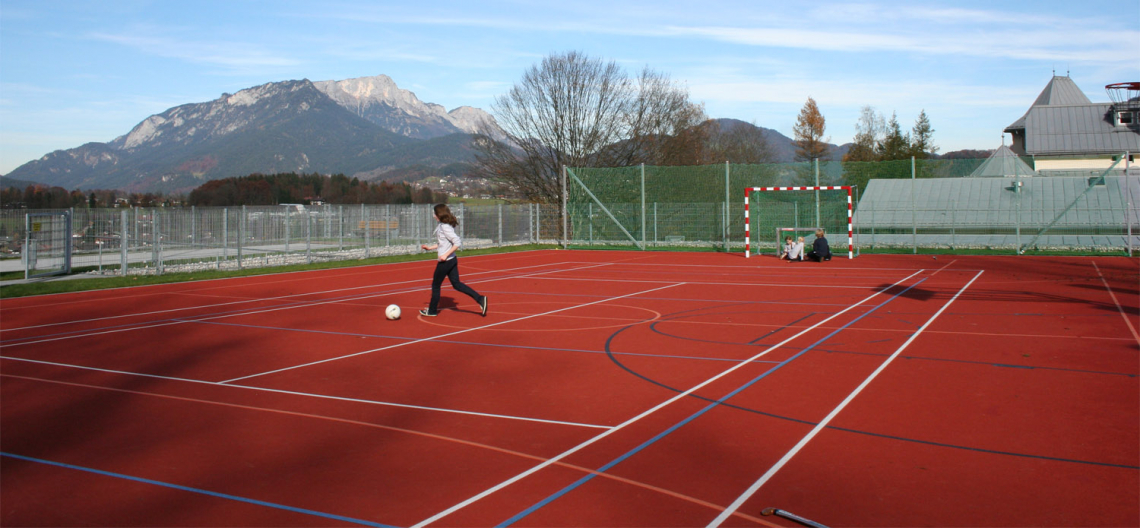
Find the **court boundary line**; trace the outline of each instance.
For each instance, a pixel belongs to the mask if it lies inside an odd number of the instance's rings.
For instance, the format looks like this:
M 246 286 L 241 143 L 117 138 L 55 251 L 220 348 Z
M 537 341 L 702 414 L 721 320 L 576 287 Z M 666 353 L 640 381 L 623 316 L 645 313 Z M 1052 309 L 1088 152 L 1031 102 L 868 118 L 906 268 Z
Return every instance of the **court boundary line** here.
M 1096 262 L 1092 260 L 1092 264 L 1096 271 L 1102 283 L 1105 287 L 1111 297 L 1119 312 L 1124 319 L 1127 325 L 1138 345 L 1140 345 L 1140 336 L 1131 321 L 1125 313 L 1123 308 L 1112 289 L 1108 284 L 1104 276 Z
M 964 292 L 983 274 L 984 270 L 979 272 L 959 290 L 953 297 L 936 312 L 888 358 L 882 363 L 869 375 L 850 393 L 822 420 L 817 424 L 798 442 L 788 451 L 755 482 L 750 486 L 719 515 L 706 526 L 710 528 L 717 528 L 735 512 L 781 469 L 804 447 L 821 431 L 883 371 L 947 309 Z
M 751 363 L 757 359 L 814 329 L 810 327 L 770 347 L 750 358 L 713 376 L 683 392 L 678 394 L 607 430 L 550 459 L 501 482 L 465 500 L 435 514 L 410 527 L 411 528 L 422 528 L 449 515 L 555 463 L 636 422 L 712 383 Z M 818 324 L 822 324 L 835 318 L 921 273 L 925 270 L 920 269 L 889 286 L 881 289 L 845 309 L 822 320 Z
M 757 265 L 755 266 L 746 264 L 742 265 L 700 264 L 675 264 L 628 262 L 615 262 L 614 265 L 643 266 L 695 267 L 730 268 L 738 268 L 746 270 L 754 270 L 763 268 L 778 269 L 798 269 L 798 267 L 775 266 Z M 889 268 L 867 267 L 849 267 L 829 266 L 810 267 L 811 263 L 804 263 L 803 269 L 830 270 L 866 270 L 899 271 L 908 272 L 921 271 L 928 268 Z M 980 271 L 975 269 L 956 269 L 953 271 Z M 891 256 L 908 256 L 904 254 L 894 254 Z M 590 251 L 588 250 L 568 250 L 571 251 Z
M 286 371 L 363 355 L 372 353 L 430 341 L 441 338 L 493 327 L 543 316 L 564 311 L 593 305 L 678 286 L 686 283 L 680 282 L 660 287 L 609 298 L 541 313 L 456 331 L 392 345 L 341 356 L 273 370 L 222 381 L 221 384 L 226 384 L 232 382 Z
M 712 282 L 686 281 L 687 284 L 702 285 L 749 286 L 772 287 L 817 288 L 857 289 L 868 290 L 880 287 L 882 285 L 866 286 L 827 285 L 805 284 L 756 283 L 748 282 Z M 677 282 L 670 280 L 644 280 L 622 279 L 581 278 L 577 277 L 549 277 L 540 279 L 545 280 L 566 280 L 596 282 L 644 283 L 660 283 Z
M 330 299 L 295 302 L 262 308 L 252 307 L 245 309 L 202 314 L 185 318 L 177 318 L 161 319 L 137 323 L 50 334 L 34 337 L 13 339 L 6 342 L 0 342 L 0 348 L 55 341 L 158 327 L 194 321 L 200 321 L 257 314 L 290 309 L 305 308 L 327 304 L 333 304 L 373 298 L 384 295 L 391 295 L 421 291 L 421 286 L 364 294 L 343 296 Z M 571 271 L 609 265 L 608 262 L 591 266 L 579 267 L 562 270 L 552 270 L 479 279 L 469 283 L 476 284 L 516 278 L 526 278 L 547 273 L 556 273 L 562 271 Z M 416 280 L 388 284 L 387 286 L 409 282 L 420 282 Z
M 430 258 L 419 261 L 413 261 L 367 264 L 331 268 L 308 270 L 282 271 L 236 277 L 223 277 L 171 283 L 130 286 L 73 292 L 63 292 L 24 297 L 22 298 L 44 298 L 65 295 L 70 295 L 97 292 L 108 292 L 122 290 L 148 288 L 184 284 L 255 278 L 276 275 L 285 275 L 331 271 L 336 270 L 348 270 L 372 267 L 389 266 L 430 262 Z M 555 252 L 554 248 L 497 253 L 492 253 L 481 255 L 472 255 L 464 257 L 469 259 L 546 251 Z M 15 308 L 17 309 L 32 308 L 33 306 Z M 392 257 L 401 255 L 388 255 Z M 213 270 L 203 270 L 207 272 Z M 274 269 L 270 267 L 265 269 Z
M 597 469 L 597 473 L 604 473 L 649 447 L 714 409 L 727 403 L 727 401 L 811 351 L 874 312 L 890 303 L 930 278 L 924 277 L 865 312 L 837 328 L 818 340 L 763 372 L 742 385 L 731 390 L 694 413 L 684 418 L 611 460 Z M 584 476 L 535 503 L 496 525 L 496 528 L 504 528 L 510 526 L 592 480 L 597 476 L 592 474 Z
M 291 332 L 313 333 L 353 337 L 361 337 L 400 340 L 411 340 L 418 339 L 413 337 L 393 336 L 342 332 L 249 325 L 234 323 L 210 322 L 201 322 L 201 324 L 226 326 L 248 327 L 257 329 L 280 330 Z M 532 345 L 516 345 L 497 343 L 484 343 L 469 341 L 437 340 L 441 343 L 454 344 L 467 346 L 496 347 L 515 349 L 597 354 L 607 354 L 601 350 L 594 350 L 536 346 Z M 616 355 L 670 359 L 706 361 L 739 362 L 744 360 L 732 358 L 716 357 L 682 356 L 625 352 L 613 352 Z M 753 363 L 777 363 L 774 361 L 756 361 Z M 642 324 L 652 321 L 638 321 L 630 324 Z
M 255 499 L 199 488 L 187 486 L 119 473 L 16 454 L 0 451 L 0 456 L 46 465 L 90 473 L 189 492 L 266 507 L 367 526 L 379 528 L 396 528 L 395 526 L 334 514 Z
M 4 356 L 0 356 L 1 360 L 7 360 L 121 375 L 134 376 L 195 384 L 226 387 L 313 398 L 419 410 L 502 419 L 600 429 L 607 429 L 612 426 L 520 416 L 416 405 L 331 395 L 293 391 L 248 385 L 232 384 L 223 384 L 219 382 L 125 371 L 23 358 Z
M 124 314 L 97 318 L 84 319 L 11 328 L 0 328 L 0 333 L 14 331 L 83 323 L 167 313 L 181 311 L 211 308 L 263 301 L 270 301 L 295 298 L 311 295 L 318 295 L 366 289 L 376 287 L 386 287 L 423 281 L 423 279 L 411 279 L 408 280 L 343 288 L 324 290 L 273 297 L 255 298 L 237 301 L 200 305 L 189 307 Z M 568 264 L 562 261 L 548 264 L 543 264 L 472 273 L 467 275 L 482 275 L 499 272 L 510 271 L 547 266 Z M 169 294 L 184 294 L 192 292 L 169 292 Z
M 242 410 L 256 411 L 365 427 L 450 442 L 531 460 L 542 461 L 544 457 L 507 448 L 419 430 L 326 415 L 218 401 L 111 387 L 0 373 L 2 377 L 60 385 L 106 391 L 193 403 L 198 403 Z M 692 496 L 643 482 L 607 473 L 602 473 L 597 476 L 645 489 L 690 502 L 717 511 L 723 511 L 724 507 Z M 758 518 L 738 511 L 735 516 L 773 528 L 783 528 Z M 592 469 L 560 461 L 559 466 L 585 473 L 595 472 Z

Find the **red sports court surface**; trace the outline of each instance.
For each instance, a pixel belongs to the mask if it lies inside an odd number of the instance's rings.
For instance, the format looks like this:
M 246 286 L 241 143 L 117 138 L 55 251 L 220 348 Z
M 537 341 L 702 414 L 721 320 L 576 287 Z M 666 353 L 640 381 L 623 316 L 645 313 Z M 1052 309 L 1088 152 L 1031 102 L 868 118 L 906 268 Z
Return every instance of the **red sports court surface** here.
M 461 258 L 462 278 L 492 300 L 485 319 L 470 300 L 445 286 L 442 316 L 422 319 L 433 262 L 419 262 L 6 300 L 0 306 L 0 523 L 6 526 L 89 525 L 174 526 L 795 526 L 792 520 L 760 514 L 772 506 L 833 526 L 1135 526 L 1140 524 L 1140 292 L 1136 259 L 871 255 L 816 264 L 712 253 L 542 251 Z M 384 321 L 383 308 L 394 302 L 405 309 L 402 321 Z

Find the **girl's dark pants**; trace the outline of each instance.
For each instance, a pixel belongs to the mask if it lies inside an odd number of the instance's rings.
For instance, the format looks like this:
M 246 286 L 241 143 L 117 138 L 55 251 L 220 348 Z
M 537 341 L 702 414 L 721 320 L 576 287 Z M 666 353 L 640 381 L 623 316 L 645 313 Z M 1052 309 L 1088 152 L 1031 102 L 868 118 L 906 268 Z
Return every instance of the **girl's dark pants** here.
M 449 279 L 450 283 L 454 289 L 469 296 L 479 304 L 482 300 L 482 296 L 474 290 L 460 281 L 457 265 L 458 258 L 452 258 L 442 262 L 438 262 L 433 276 L 431 302 L 428 309 L 430 313 L 437 313 L 440 296 L 440 288 L 445 277 Z

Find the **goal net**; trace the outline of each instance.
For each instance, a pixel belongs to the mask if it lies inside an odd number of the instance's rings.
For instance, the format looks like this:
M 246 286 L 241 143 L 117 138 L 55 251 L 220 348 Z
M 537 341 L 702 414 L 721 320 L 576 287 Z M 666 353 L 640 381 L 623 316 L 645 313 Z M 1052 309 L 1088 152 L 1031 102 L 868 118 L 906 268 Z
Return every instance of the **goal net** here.
M 824 229 L 833 255 L 840 254 L 845 237 L 849 259 L 854 257 L 851 190 L 850 186 L 799 187 L 746 187 L 744 204 L 745 224 L 745 256 L 749 257 L 754 247 L 758 253 L 765 252 L 779 253 L 785 236 L 803 237 L 807 248 L 811 247 L 816 229 Z M 753 230 L 757 233 L 756 240 L 751 239 Z M 773 233 L 777 236 L 771 239 Z

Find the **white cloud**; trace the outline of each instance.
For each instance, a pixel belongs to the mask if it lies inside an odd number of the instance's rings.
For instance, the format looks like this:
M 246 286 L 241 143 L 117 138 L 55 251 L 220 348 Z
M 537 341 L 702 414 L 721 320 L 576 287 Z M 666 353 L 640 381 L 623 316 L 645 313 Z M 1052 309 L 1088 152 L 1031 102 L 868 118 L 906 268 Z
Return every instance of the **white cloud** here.
M 120 34 L 95 32 L 86 35 L 89 39 L 128 46 L 146 54 L 233 69 L 247 70 L 251 68 L 286 67 L 301 64 L 298 60 L 277 55 L 262 49 L 258 45 L 241 42 L 201 42 L 189 40 L 181 40 L 169 37 L 149 36 L 134 34 Z

